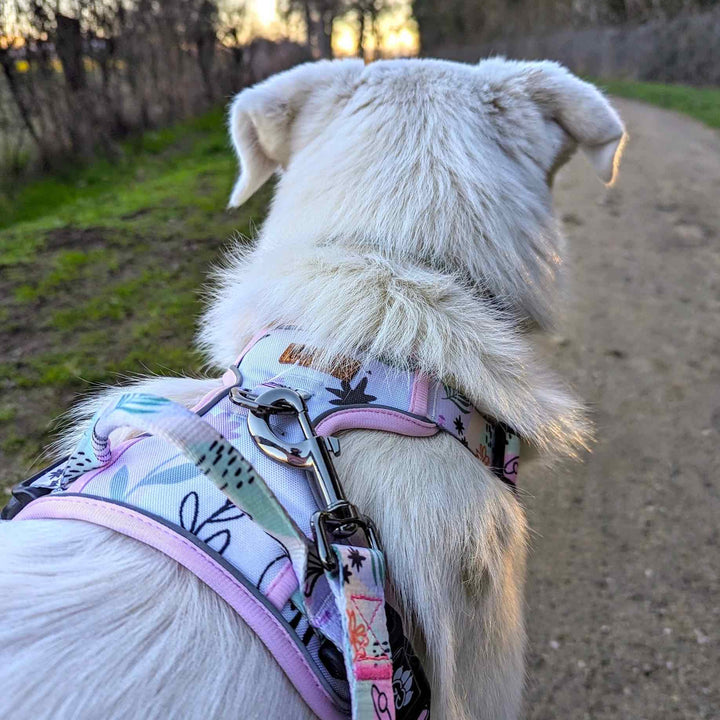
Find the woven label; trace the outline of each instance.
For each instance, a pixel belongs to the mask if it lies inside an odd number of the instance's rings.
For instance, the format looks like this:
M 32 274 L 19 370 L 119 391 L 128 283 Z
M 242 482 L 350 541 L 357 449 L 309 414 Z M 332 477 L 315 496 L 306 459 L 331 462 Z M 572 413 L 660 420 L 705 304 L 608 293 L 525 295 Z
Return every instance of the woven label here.
M 361 362 L 345 357 L 335 357 L 329 362 L 321 362 L 317 360 L 319 352 L 315 349 L 301 344 L 291 343 L 283 352 L 278 360 L 282 364 L 291 364 L 311 368 L 330 375 L 342 381 L 349 382 L 357 373 L 361 366 Z

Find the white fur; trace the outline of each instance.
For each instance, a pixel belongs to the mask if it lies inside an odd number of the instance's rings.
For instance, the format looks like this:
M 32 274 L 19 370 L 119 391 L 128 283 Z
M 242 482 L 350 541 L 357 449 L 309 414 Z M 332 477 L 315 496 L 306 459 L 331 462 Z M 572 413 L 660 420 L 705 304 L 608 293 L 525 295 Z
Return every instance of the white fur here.
M 0 524 L 3 570 L 0 576 L 0 596 L 3 602 L 3 620 L 0 626 L 0 673 L 3 683 L 3 717 L 19 720 L 138 720 L 229 718 L 264 720 L 271 718 L 312 718 L 296 699 L 295 708 L 287 715 L 287 698 L 295 695 L 292 686 L 260 641 L 216 594 L 182 567 L 148 547 L 107 529 L 75 521 L 29 521 Z M 257 692 L 262 701 L 248 705 L 249 696 Z
M 244 201 L 277 170 L 283 170 L 273 204 L 254 250 L 235 250 L 219 275 L 218 288 L 201 326 L 200 341 L 217 370 L 232 362 L 249 336 L 276 321 L 301 325 L 324 353 L 380 357 L 401 367 L 411 366 L 453 383 L 488 412 L 518 428 L 527 440 L 556 454 L 573 454 L 589 436 L 577 401 L 535 358 L 525 326 L 550 324 L 562 243 L 551 211 L 550 186 L 554 172 L 579 144 L 605 181 L 614 174 L 624 128 L 599 92 L 553 63 L 515 63 L 493 58 L 473 67 L 440 61 L 338 62 L 300 66 L 241 93 L 232 105 L 230 128 L 242 169 L 230 205 Z M 6 610 L 0 629 L 0 679 L 6 703 L 19 718 L 171 717 L 194 718 L 306 718 L 308 711 L 254 636 L 212 593 L 168 558 L 105 530 L 68 521 L 12 523 L 0 527 L 0 551 L 5 559 L 0 588 Z M 524 633 L 522 607 L 526 528 L 520 502 L 483 466 L 446 434 L 423 440 L 357 430 L 344 436 L 338 469 L 350 498 L 375 519 L 386 544 L 391 580 L 431 675 L 434 719 L 510 719 L 518 717 L 522 693 Z M 139 385 L 192 406 L 214 382 L 175 378 Z M 25 677 L 40 666 L 46 685 L 27 688 Z

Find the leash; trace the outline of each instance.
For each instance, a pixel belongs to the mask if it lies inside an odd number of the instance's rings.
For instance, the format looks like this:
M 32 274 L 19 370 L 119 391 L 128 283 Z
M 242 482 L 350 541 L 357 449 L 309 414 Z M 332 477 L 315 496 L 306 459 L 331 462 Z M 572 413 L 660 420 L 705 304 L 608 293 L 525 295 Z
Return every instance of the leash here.
M 299 586 L 293 599 L 313 626 L 342 649 L 351 696 L 352 720 L 395 720 L 392 650 L 388 630 L 384 593 L 385 561 L 378 535 L 370 519 L 360 514 L 345 497 L 330 457 L 340 451 L 336 438 L 317 437 L 312 427 L 303 397 L 293 390 L 277 387 L 255 395 L 233 387 L 231 399 L 248 410 L 248 428 L 259 449 L 274 460 L 308 471 L 320 509 L 313 517 L 315 544 L 302 532 L 255 469 L 231 443 L 195 413 L 164 398 L 140 393 L 124 394 L 96 414 L 87 433 L 65 466 L 59 484 L 65 490 L 74 479 L 111 461 L 110 433 L 125 426 L 163 439 L 177 447 L 230 499 L 288 551 Z M 304 440 L 289 443 L 271 429 L 271 418 L 276 415 L 295 416 L 303 432 Z M 360 535 L 364 544 L 348 544 Z M 429 709 L 419 717 L 428 717 Z

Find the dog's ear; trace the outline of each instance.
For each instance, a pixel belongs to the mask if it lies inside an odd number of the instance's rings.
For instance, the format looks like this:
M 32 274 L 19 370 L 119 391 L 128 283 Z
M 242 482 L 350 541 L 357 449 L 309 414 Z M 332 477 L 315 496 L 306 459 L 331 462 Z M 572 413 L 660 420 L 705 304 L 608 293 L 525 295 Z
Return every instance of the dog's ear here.
M 527 80 L 530 95 L 549 117 L 561 127 L 580 148 L 589 159 L 599 177 L 606 183 L 611 183 L 615 177 L 625 137 L 625 129 L 619 116 L 599 90 L 592 84 L 582 81 L 557 63 L 540 63 L 529 72 Z
M 524 132 L 531 146 L 527 150 L 546 170 L 550 178 L 578 146 L 590 160 L 598 176 L 608 184 L 614 179 L 625 138 L 624 126 L 619 116 L 596 87 L 579 79 L 559 64 L 548 61 L 538 62 L 508 61 L 501 58 L 483 60 L 478 66 L 487 96 L 486 100 L 492 103 L 496 114 L 517 126 L 516 132 Z M 532 104 L 532 112 L 522 106 L 529 100 Z
M 240 164 L 240 174 L 231 194 L 228 207 L 237 207 L 250 198 L 271 176 L 278 168 L 286 166 L 292 153 L 298 150 L 300 140 L 294 137 L 293 129 L 299 117 L 311 99 L 336 89 L 341 94 L 344 81 L 352 74 L 361 70 L 363 66 L 362 61 L 322 61 L 314 63 L 307 63 L 276 75 L 257 85 L 240 92 L 233 101 L 229 116 L 230 135 Z M 326 106 L 325 111 L 316 113 L 314 118 L 318 127 L 329 120 Z

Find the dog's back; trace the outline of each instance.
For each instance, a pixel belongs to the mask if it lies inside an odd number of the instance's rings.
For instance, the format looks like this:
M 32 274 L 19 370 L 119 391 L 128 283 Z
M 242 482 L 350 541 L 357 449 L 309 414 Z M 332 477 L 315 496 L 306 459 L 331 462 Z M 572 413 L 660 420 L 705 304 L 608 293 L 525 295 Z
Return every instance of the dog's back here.
M 263 327 L 288 323 L 301 326 L 330 357 L 364 354 L 453 383 L 480 409 L 515 427 L 525 440 L 560 454 L 572 452 L 587 436 L 578 404 L 537 362 L 518 326 L 549 321 L 561 243 L 549 204 L 552 176 L 577 144 L 585 150 L 603 179 L 610 180 L 623 129 L 617 117 L 597 91 L 555 65 L 490 60 L 473 67 L 437 61 L 339 62 L 302 66 L 238 95 L 231 114 L 231 132 L 243 169 L 230 204 L 245 202 L 279 167 L 285 170 L 256 250 L 237 253 L 203 322 L 201 341 L 218 369 L 230 365 L 247 339 Z M 170 559 L 112 531 L 73 521 L 27 521 L 0 524 L 0 593 L 6 610 L 0 628 L 0 677 L 6 705 L 17 718 L 225 718 L 305 718 L 310 713 L 261 642 L 210 589 Z M 517 718 L 522 700 L 524 636 L 522 605 L 526 528 L 520 502 L 482 463 L 447 435 L 418 439 L 359 429 L 345 434 L 338 469 L 350 499 L 375 520 L 385 542 L 391 581 L 407 625 L 414 627 L 433 685 L 433 718 Z M 191 406 L 218 382 L 165 379 L 139 385 Z

